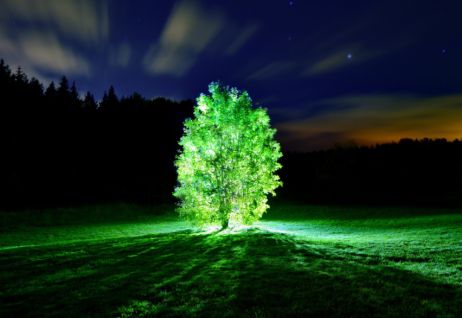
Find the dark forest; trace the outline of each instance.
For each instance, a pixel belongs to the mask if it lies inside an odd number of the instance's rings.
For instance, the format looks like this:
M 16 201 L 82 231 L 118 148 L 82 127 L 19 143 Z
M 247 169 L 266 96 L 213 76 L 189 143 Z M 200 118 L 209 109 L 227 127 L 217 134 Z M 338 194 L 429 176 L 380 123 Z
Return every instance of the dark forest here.
M 63 76 L 57 86 L 53 82 L 46 88 L 35 78 L 30 79 L 19 67 L 14 73 L 2 59 L 0 63 L 1 128 L 2 159 L 0 184 L 1 208 L 8 209 L 78 205 L 93 203 L 124 202 L 147 204 L 173 201 L 172 192 L 177 181 L 173 162 L 178 151 L 178 142 L 183 130 L 183 121 L 192 115 L 194 100 L 175 101 L 164 98 L 147 99 L 137 93 L 119 98 L 112 86 L 105 92 L 101 101 L 96 101 L 90 91 L 82 99 L 75 84 Z M 306 203 L 414 205 L 460 206 L 462 202 L 462 140 L 448 141 L 444 139 L 402 140 L 398 142 L 367 147 L 352 145 L 337 145 L 328 150 L 301 153 L 285 152 L 280 173 L 285 186 L 278 191 L 278 197 Z

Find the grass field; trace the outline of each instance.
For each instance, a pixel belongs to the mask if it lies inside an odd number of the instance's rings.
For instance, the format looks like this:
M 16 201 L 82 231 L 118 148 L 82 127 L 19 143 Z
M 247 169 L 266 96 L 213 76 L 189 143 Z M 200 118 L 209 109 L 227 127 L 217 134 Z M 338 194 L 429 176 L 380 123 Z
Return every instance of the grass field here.
M 286 203 L 274 205 L 262 221 L 252 227 L 216 233 L 199 231 L 176 219 L 171 207 L 142 208 L 128 205 L 92 207 L 46 211 L 5 212 L 0 214 L 0 317 L 90 317 L 148 317 L 152 316 L 257 317 L 305 316 L 326 317 L 462 317 L 462 211 L 429 209 L 304 206 Z

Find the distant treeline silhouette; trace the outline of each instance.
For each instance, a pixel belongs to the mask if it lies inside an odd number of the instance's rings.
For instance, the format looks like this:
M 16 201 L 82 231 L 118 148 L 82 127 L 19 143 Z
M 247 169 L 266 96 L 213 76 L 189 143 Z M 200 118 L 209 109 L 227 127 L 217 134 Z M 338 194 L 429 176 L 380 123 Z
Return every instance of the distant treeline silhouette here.
M 283 197 L 312 203 L 365 204 L 431 206 L 462 206 L 462 141 L 456 140 L 450 142 L 445 139 L 430 139 L 414 140 L 405 138 L 396 143 L 383 144 L 370 147 L 338 147 L 328 150 L 305 153 L 291 153 L 283 157 L 281 176 L 284 182 Z
M 0 141 L 0 209 L 15 209 L 110 202 L 132 202 L 143 203 L 172 202 L 172 192 L 176 182 L 176 174 L 173 163 L 178 150 L 178 141 L 183 132 L 183 121 L 192 115 L 194 100 L 178 102 L 163 98 L 147 99 L 136 93 L 120 99 L 112 86 L 105 92 L 101 101 L 97 102 L 89 91 L 82 99 L 75 84 L 62 77 L 58 84 L 52 83 L 46 88 L 35 78 L 29 79 L 19 67 L 14 73 L 1 59 L 0 64 L 0 118 L 1 122 Z M 280 173 L 285 186 L 277 192 L 279 198 L 315 203 L 462 205 L 462 141 L 402 139 L 399 143 L 367 147 L 336 148 L 331 150 L 306 153 L 285 153 L 282 161 L 283 167 Z
M 58 205 L 66 205 L 120 201 L 151 202 L 170 198 L 176 179 L 173 163 L 177 150 L 177 143 L 183 131 L 183 120 L 192 116 L 193 100 L 178 102 L 163 98 L 147 99 L 136 93 L 119 99 L 111 86 L 98 104 L 90 92 L 81 100 L 74 82 L 71 86 L 64 76 L 56 87 L 53 81 L 45 90 L 37 79 L 28 79 L 21 69 L 12 72 L 2 59 L 0 63 L 0 115 L 1 121 L 0 208 L 17 208 Z

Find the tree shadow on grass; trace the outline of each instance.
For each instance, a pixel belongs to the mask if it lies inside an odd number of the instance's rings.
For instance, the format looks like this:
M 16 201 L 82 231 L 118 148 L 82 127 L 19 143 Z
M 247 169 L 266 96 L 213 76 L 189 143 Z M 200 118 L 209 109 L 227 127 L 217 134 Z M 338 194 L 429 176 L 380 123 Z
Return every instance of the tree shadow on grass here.
M 188 231 L 106 241 L 97 243 L 82 243 L 56 247 L 34 248 L 0 252 L 0 283 L 2 287 L 0 294 L 0 316 L 113 316 L 132 317 L 153 316 L 174 317 L 178 316 L 235 317 L 321 316 L 326 317 L 426 317 L 433 316 L 460 317 L 462 313 L 462 292 L 460 287 L 436 283 L 414 273 L 391 268 L 368 259 L 353 258 L 333 248 L 319 248 L 319 242 L 314 245 L 299 241 L 288 235 L 255 230 L 234 234 L 196 234 Z

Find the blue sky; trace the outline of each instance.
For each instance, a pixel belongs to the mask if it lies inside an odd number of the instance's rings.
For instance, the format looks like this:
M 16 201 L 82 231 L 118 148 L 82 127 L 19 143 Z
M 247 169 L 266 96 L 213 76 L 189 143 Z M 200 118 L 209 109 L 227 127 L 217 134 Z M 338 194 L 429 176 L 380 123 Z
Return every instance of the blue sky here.
M 154 1 L 134 0 L 130 1 L 0 0 L 0 55 L 12 67 L 21 66 L 28 74 L 48 83 L 64 74 L 71 80 L 75 80 L 80 91 L 91 90 L 99 99 L 111 83 L 119 96 L 138 92 L 147 97 L 165 96 L 176 99 L 193 98 L 206 91 L 208 83 L 215 80 L 247 90 L 257 104 L 268 108 L 284 148 L 296 150 L 308 150 L 328 147 L 335 143 L 353 140 L 365 144 L 397 140 L 403 137 L 462 138 L 462 28 L 460 24 L 462 5 L 459 1 L 339 1 L 250 1 L 200 0 Z

